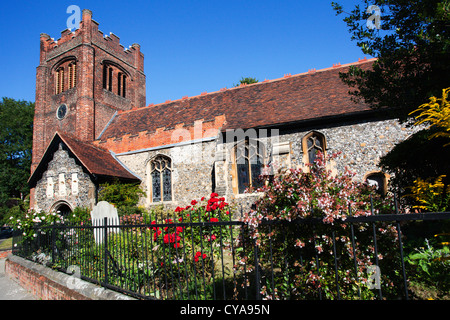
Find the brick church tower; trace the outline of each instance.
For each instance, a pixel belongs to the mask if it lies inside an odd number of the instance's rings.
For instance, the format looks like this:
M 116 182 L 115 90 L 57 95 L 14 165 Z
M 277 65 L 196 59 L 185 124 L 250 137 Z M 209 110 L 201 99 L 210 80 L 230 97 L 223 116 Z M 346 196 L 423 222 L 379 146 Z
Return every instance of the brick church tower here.
M 128 49 L 124 49 L 116 35 L 112 34 L 105 36 L 98 29 L 98 23 L 92 19 L 92 11 L 85 9 L 82 13 L 82 20 L 79 28 L 74 33 L 67 29 L 61 33 L 61 38 L 55 41 L 46 34 L 40 34 L 40 63 L 37 68 L 36 79 L 36 93 L 33 144 L 33 155 L 31 171 L 35 170 L 55 132 L 67 133 L 81 141 L 91 142 L 98 137 L 109 121 L 117 111 L 143 107 L 146 103 L 144 66 L 144 57 L 138 44 L 134 44 Z

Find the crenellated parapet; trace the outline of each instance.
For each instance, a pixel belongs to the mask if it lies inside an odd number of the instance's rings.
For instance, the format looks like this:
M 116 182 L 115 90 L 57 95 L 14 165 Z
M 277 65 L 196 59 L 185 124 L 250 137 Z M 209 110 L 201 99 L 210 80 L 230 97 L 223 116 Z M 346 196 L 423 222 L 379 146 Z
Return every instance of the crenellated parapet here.
M 63 30 L 59 39 L 56 40 L 45 33 L 40 34 L 41 48 L 41 55 L 40 59 L 41 63 L 46 60 L 50 60 L 63 54 L 68 50 L 72 50 L 76 46 L 80 46 L 85 42 L 113 55 L 118 59 L 144 73 L 144 56 L 140 50 L 140 44 L 134 43 L 126 49 L 120 42 L 120 38 L 112 32 L 107 35 L 98 29 L 99 25 L 96 21 L 92 19 L 92 13 L 89 9 L 84 9 L 82 15 L 79 28 L 74 31 L 67 29 Z

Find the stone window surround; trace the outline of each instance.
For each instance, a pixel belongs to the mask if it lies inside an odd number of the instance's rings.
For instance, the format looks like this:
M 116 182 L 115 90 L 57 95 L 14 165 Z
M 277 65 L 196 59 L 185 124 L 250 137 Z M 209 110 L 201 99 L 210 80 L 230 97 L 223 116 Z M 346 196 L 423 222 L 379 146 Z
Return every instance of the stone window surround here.
M 382 177 L 382 184 L 383 182 L 382 188 L 381 195 L 384 196 L 387 194 L 389 179 L 390 179 L 390 175 L 379 170 L 374 170 L 372 171 L 366 172 L 363 179 L 364 183 L 365 181 L 366 183 L 370 176 L 374 175 L 378 175 Z
M 230 152 L 231 160 L 231 173 L 232 179 L 231 183 L 232 185 L 232 189 L 234 196 L 239 198 L 243 197 L 254 196 L 257 192 L 249 193 L 239 193 L 238 176 L 237 166 L 236 159 L 236 151 L 238 147 L 244 143 L 247 143 L 248 140 L 242 140 L 235 143 L 230 147 L 231 153 Z M 260 139 L 248 139 L 257 143 L 258 149 L 257 154 L 261 156 L 262 160 L 262 167 L 267 163 L 267 158 L 266 160 L 267 153 L 265 144 L 260 141 Z M 251 181 L 251 174 L 249 173 L 250 177 L 249 178 Z
M 172 157 L 169 156 L 165 154 L 159 153 L 147 160 L 145 164 L 146 172 L 147 178 L 146 176 L 147 192 L 146 198 L 147 200 L 147 205 L 168 204 L 173 204 L 174 202 L 173 198 L 174 194 L 173 195 L 174 185 L 173 173 L 174 171 L 174 163 Z M 151 165 L 152 161 L 158 157 L 162 157 L 167 158 L 170 160 L 171 182 L 171 195 L 172 199 L 168 201 L 164 201 L 163 198 L 162 194 L 163 190 L 161 190 L 161 201 L 157 202 L 153 202 L 152 195 L 152 188 Z
M 326 156 L 327 148 L 327 140 L 324 134 L 321 133 L 317 131 L 311 131 L 305 135 L 302 139 L 302 148 L 303 156 L 302 161 L 304 165 L 305 163 L 305 169 L 309 172 L 309 168 L 306 164 L 309 164 L 308 139 L 312 136 L 317 136 L 321 141 L 323 148 L 323 152 L 325 157 Z

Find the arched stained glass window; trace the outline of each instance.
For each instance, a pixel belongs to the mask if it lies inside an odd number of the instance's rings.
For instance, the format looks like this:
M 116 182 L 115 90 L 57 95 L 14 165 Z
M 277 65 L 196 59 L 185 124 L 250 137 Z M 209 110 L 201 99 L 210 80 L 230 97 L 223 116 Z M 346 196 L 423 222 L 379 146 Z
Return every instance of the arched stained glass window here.
M 172 201 L 172 166 L 171 159 L 163 155 L 159 155 L 153 159 L 150 163 L 151 189 L 151 198 L 152 202 Z
M 259 176 L 261 175 L 264 163 L 264 152 L 262 144 L 254 140 L 246 139 L 245 141 L 238 144 L 235 148 L 235 160 L 237 176 L 238 193 L 243 193 L 247 188 L 251 188 L 255 189 L 261 186 L 261 182 Z

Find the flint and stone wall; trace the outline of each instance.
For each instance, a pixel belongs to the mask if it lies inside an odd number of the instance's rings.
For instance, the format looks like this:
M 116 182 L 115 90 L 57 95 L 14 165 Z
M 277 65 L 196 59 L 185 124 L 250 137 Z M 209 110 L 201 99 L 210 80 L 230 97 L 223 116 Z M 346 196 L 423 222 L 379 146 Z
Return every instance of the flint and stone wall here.
M 54 153 L 53 158 L 48 164 L 47 170 L 43 174 L 41 178 L 36 184 L 35 195 L 36 204 L 35 209 L 47 212 L 57 208 L 61 204 L 67 204 L 72 210 L 76 207 L 86 207 L 92 209 L 95 204 L 96 198 L 96 186 L 92 181 L 88 173 L 86 173 L 80 165 L 76 163 L 75 159 L 69 156 L 69 152 L 61 147 Z
M 345 167 L 356 173 L 355 180 L 362 182 L 366 174 L 381 170 L 377 165 L 381 157 L 387 153 L 397 144 L 419 130 L 419 127 L 408 127 L 395 120 L 384 120 L 382 121 L 350 122 L 339 125 L 300 129 L 282 132 L 276 139 L 264 138 L 260 140 L 266 148 L 266 162 L 270 159 L 275 162 L 279 169 L 288 168 L 304 168 L 302 142 L 303 137 L 313 130 L 322 134 L 326 137 L 327 154 L 340 153 L 329 167 L 335 172 L 343 172 Z M 141 200 L 141 205 L 148 207 L 161 204 L 151 203 L 148 192 L 151 181 L 147 170 L 148 162 L 158 154 L 162 154 L 171 157 L 173 169 L 172 179 L 173 201 L 163 203 L 166 207 L 171 208 L 188 205 L 193 198 L 197 200 L 204 196 L 206 197 L 213 191 L 226 198 L 228 202 L 241 206 L 247 211 L 258 195 L 244 194 L 234 194 L 233 187 L 237 184 L 232 161 L 233 143 L 222 142 L 218 140 L 191 145 L 177 146 L 150 151 L 120 155 L 118 157 L 126 166 L 143 179 L 142 186 L 147 193 L 147 198 Z

